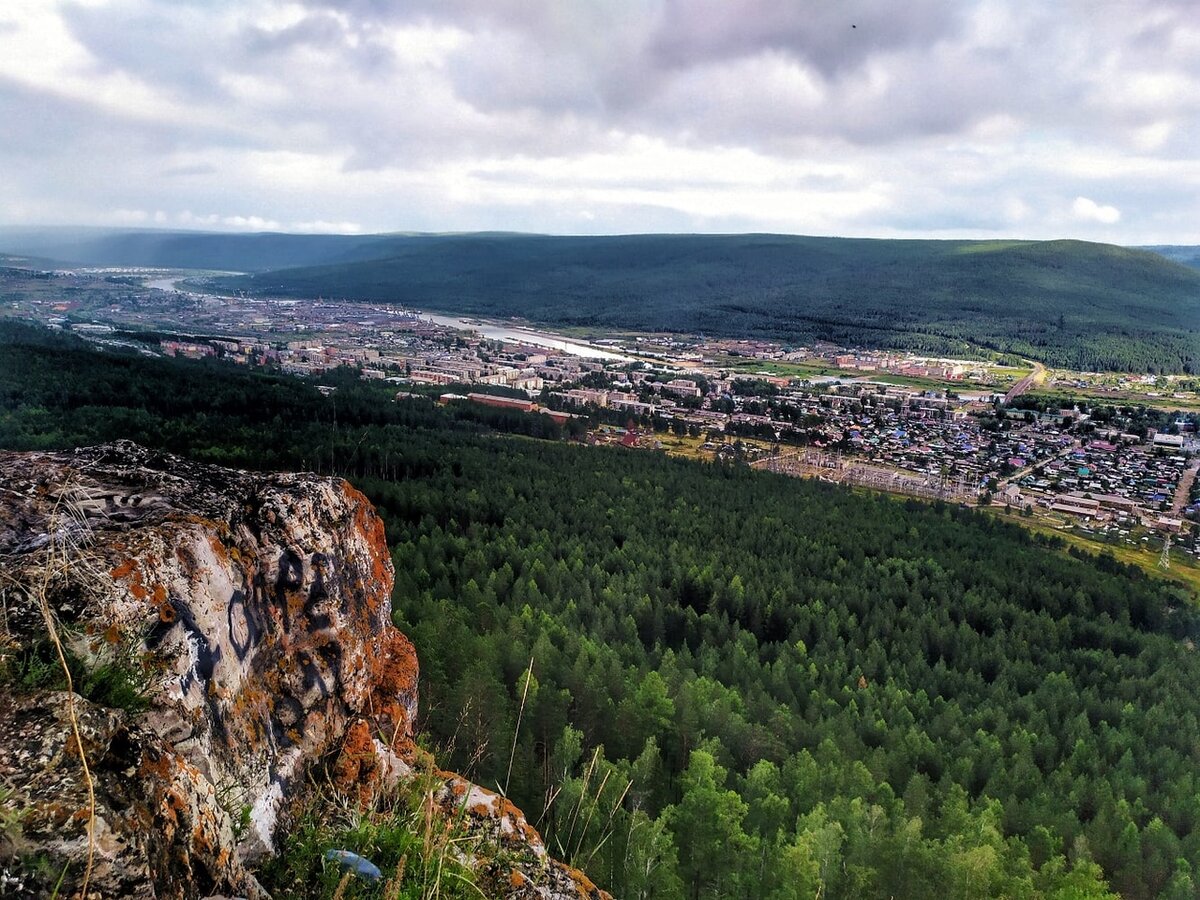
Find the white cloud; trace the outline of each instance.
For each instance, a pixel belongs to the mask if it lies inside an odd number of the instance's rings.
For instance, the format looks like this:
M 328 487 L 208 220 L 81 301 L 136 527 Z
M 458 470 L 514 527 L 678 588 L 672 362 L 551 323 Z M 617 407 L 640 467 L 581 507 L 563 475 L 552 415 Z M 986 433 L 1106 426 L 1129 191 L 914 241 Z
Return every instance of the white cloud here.
M 355 222 L 316 220 L 314 221 L 290 222 L 286 230 L 299 233 L 358 234 L 364 231 L 361 225 Z
M 1101 205 L 1086 197 L 1080 196 L 1075 198 L 1072 207 L 1072 212 L 1077 219 L 1086 222 L 1096 222 L 1108 225 L 1117 223 L 1121 217 L 1120 210 L 1110 205 Z
M 1200 162 L 1193 144 L 1200 127 L 1200 41 L 1189 0 L 1123 0 L 1121 16 L 1097 15 L 1088 0 L 914 0 L 900 9 L 889 0 L 856 0 L 855 4 L 784 4 L 762 0 L 422 0 L 203 0 L 11 0 L 0 8 L 0 121 L 16 124 L 0 143 L 0 224 L 67 222 L 149 224 L 219 229 L 410 230 L 781 230 L 852 235 L 1090 237 L 1133 243 L 1199 242 Z

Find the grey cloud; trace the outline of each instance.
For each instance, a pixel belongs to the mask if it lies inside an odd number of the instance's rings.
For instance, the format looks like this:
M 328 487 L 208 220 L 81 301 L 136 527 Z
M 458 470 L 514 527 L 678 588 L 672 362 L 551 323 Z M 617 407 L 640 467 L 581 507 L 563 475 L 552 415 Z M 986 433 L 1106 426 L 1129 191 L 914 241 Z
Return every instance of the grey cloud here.
M 1028 20 L 1017 45 L 980 48 L 963 45 L 971 5 L 952 0 L 910 0 L 901 11 L 890 1 L 800 4 L 757 0 L 662 0 L 656 3 L 495 0 L 308 0 L 306 17 L 282 28 L 249 25 L 236 35 L 211 35 L 195 27 L 196 7 L 158 9 L 144 0 L 120 0 L 114 8 L 71 10 L 71 28 L 102 61 L 189 96 L 229 103 L 220 72 L 247 74 L 288 86 L 290 96 L 258 111 L 264 120 L 325 135 L 328 143 L 349 143 L 349 168 L 375 168 L 447 153 L 549 152 L 583 138 L 592 149 L 607 128 L 646 133 L 695 145 L 713 141 L 774 151 L 817 136 L 871 146 L 963 131 L 991 115 L 1006 114 L 1058 128 L 1071 125 L 1095 137 L 1112 123 L 1111 102 L 1076 77 L 1045 78 L 1044 64 L 1058 52 L 1056 28 L 1040 28 L 1045 15 L 1032 6 L 1016 14 Z M 453 95 L 431 95 L 425 73 L 413 73 L 380 37 L 389 24 L 450 24 L 468 35 L 439 73 Z M 814 80 L 821 96 L 815 101 L 782 84 L 759 84 L 744 79 L 752 63 L 781 59 Z M 1136 106 L 1123 111 L 1124 123 L 1134 128 L 1155 120 L 1155 111 Z M 329 60 L 327 70 L 312 72 L 310 61 L 295 54 L 315 48 Z M 1099 55 L 1084 42 L 1079 54 Z M 883 72 L 884 86 L 871 83 Z
M 965 4 L 948 0 L 912 0 L 898 16 L 895 4 L 878 0 L 857 4 L 783 4 L 766 0 L 664 0 L 662 4 L 502 3 L 461 0 L 392 4 L 349 0 L 311 5 L 373 20 L 451 23 L 471 36 L 448 60 L 447 73 L 458 96 L 484 114 L 528 111 L 546 119 L 551 127 L 566 119 L 588 118 L 598 125 L 659 134 L 672 139 L 772 146 L 810 136 L 839 136 L 858 143 L 885 143 L 913 135 L 950 133 L 1006 107 L 1037 108 L 1037 98 L 1025 104 L 1003 61 L 955 58 L 944 49 L 962 34 Z M 808 73 L 827 97 L 815 105 L 772 86 L 738 80 L 745 62 L 780 58 Z M 892 84 L 877 94 L 864 85 L 868 66 L 885 58 Z
M 1027 197 L 1031 216 L 1051 216 L 1064 197 L 1091 196 L 1122 208 L 1122 224 L 1140 221 L 1137 197 L 1172 193 L 1156 221 L 1184 221 L 1180 203 L 1195 205 L 1192 183 L 1164 186 L 1167 175 L 1127 180 L 1127 193 L 1049 176 L 1057 161 L 1008 159 L 1001 153 L 972 160 L 969 148 L 1046 144 L 1103 157 L 1190 161 L 1198 142 L 1200 61 L 1181 35 L 1194 19 L 1192 0 L 1126 0 L 1121 17 L 1098 15 L 1092 2 L 937 0 L 782 0 L 300 0 L 301 15 L 283 1 L 112 0 L 104 6 L 63 6 L 69 32 L 93 55 L 90 75 L 127 74 L 175 104 L 177 124 L 109 114 L 89 102 L 0 81 L 0 117 L 21 124 L 0 146 L 0 163 L 21 164 L 21 179 L 53 194 L 55 166 L 64 182 L 112 169 L 130 179 L 129 192 L 202 215 L 251 212 L 282 221 L 351 220 L 391 227 L 504 227 L 614 230 L 640 218 L 682 229 L 701 220 L 670 208 L 670 191 L 735 191 L 740 175 L 660 184 L 664 209 L 621 204 L 581 210 L 562 198 L 572 186 L 538 176 L 536 160 L 612 158 L 613 172 L 579 184 L 596 195 L 608 186 L 654 192 L 654 178 L 619 171 L 632 140 L 667 149 L 745 148 L 775 160 L 854 161 L 905 213 L 871 212 L 847 227 L 905 230 L 1005 228 L 1004 196 Z M 559 198 L 546 206 L 517 200 L 490 207 L 460 195 L 451 203 L 427 185 L 375 199 L 367 188 L 352 201 L 284 196 L 269 183 L 241 181 L 230 160 L 243 150 L 271 151 L 298 167 L 319 159 L 353 184 L 389 183 L 448 164 L 505 197 L 551 187 Z M 397 27 L 453 29 L 452 38 L 431 52 L 398 53 Z M 115 206 L 122 186 L 107 184 L 81 192 Z M 795 181 L 791 189 L 836 192 L 853 185 Z M 224 178 L 233 202 L 222 204 L 204 194 Z M 399 196 L 405 218 L 390 219 Z
M 161 159 L 169 155 L 214 147 L 249 149 L 261 146 L 237 130 L 194 124 L 176 124 L 105 110 L 84 100 L 65 96 L 58 91 L 37 88 L 0 75 L 0 120 L 20 125 L 9 129 L 0 145 L 0 160 L 28 157 L 48 166 L 54 160 L 74 161 L 75 170 L 103 172 L 104 166 L 114 161 L 142 158 Z
M 307 15 L 296 23 L 276 29 L 255 25 L 248 26 L 241 36 L 246 50 L 251 53 L 280 53 L 307 46 L 343 49 L 347 43 L 347 26 L 335 16 L 325 11 Z
M 94 56 L 97 74 L 107 74 L 116 69 L 186 99 L 214 101 L 229 99 L 219 80 L 225 64 L 222 52 L 228 39 L 205 8 L 197 4 L 182 3 L 160 6 L 141 0 L 120 0 L 105 6 L 65 5 L 62 10 L 63 21 L 73 36 Z
M 597 170 L 584 176 L 573 175 L 546 176 L 542 184 L 579 189 L 611 187 L 615 185 L 627 190 L 659 191 L 665 187 L 662 179 L 648 176 L 629 176 Z M 789 174 L 760 179 L 757 186 L 761 189 L 803 189 L 823 191 L 848 190 L 857 186 L 851 178 L 842 174 Z M 699 191 L 718 189 L 737 189 L 741 184 L 734 173 L 716 171 L 702 175 L 678 176 L 670 178 L 669 187 L 674 190 Z M 524 171 L 473 169 L 468 172 L 472 179 L 490 184 L 518 186 L 525 183 L 528 177 Z
M 584 20 L 595 21 L 601 19 L 611 22 L 623 15 L 630 15 L 653 3 L 645 4 L 635 0 L 493 0 L 298 0 L 302 5 L 311 9 L 339 12 L 361 20 L 380 22 L 410 22 L 429 21 L 452 25 L 472 31 L 500 28 L 515 28 L 534 33 L 548 34 L 573 30 L 573 23 Z
M 167 127 L 155 124 L 145 125 L 129 118 L 105 113 L 83 100 L 72 99 L 0 76 L 0 120 L 17 126 L 6 129 L 5 141 L 0 142 L 0 158 L 28 157 L 44 160 L 76 156 L 81 151 L 101 157 L 122 147 L 158 153 L 169 152 L 178 145 L 179 136 Z
M 518 32 L 504 32 L 487 36 L 488 53 L 482 54 L 475 43 L 462 48 L 453 54 L 449 74 L 458 95 L 482 110 L 508 110 L 531 109 L 553 115 L 579 115 L 604 117 L 612 107 L 611 86 L 615 76 L 605 61 L 584 58 L 578 48 L 532 40 L 528 35 Z M 614 46 L 610 60 L 621 56 Z
M 236 38 L 248 68 L 262 68 L 267 61 L 263 56 L 285 66 L 288 54 L 304 49 L 314 49 L 338 55 L 349 68 L 376 76 L 386 75 L 394 69 L 395 56 L 371 27 L 352 21 L 348 23 L 328 12 L 320 11 L 306 16 L 294 24 L 275 29 L 254 25 L 247 26 Z
M 208 164 L 196 164 L 194 165 L 184 165 L 169 167 L 161 171 L 161 176 L 170 178 L 191 177 L 215 174 L 219 171 L 215 166 Z
M 906 0 L 902 14 L 896 3 L 886 0 L 851 3 L 828 2 L 800 3 L 763 0 L 666 0 L 659 31 L 651 43 L 655 55 L 670 67 L 681 68 L 770 51 L 782 51 L 815 68 L 828 79 L 858 68 L 876 54 L 928 46 L 941 39 L 948 38 L 958 32 L 964 4 L 950 0 Z

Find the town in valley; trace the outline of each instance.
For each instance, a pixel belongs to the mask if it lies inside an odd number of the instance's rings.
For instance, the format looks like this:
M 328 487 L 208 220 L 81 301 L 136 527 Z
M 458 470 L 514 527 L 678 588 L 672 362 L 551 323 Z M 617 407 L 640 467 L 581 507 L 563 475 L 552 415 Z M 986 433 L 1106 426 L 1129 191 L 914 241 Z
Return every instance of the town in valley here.
M 826 345 L 786 346 L 773 341 L 674 334 L 553 334 L 532 326 L 432 315 L 415 309 L 323 299 L 281 300 L 223 296 L 206 291 L 195 274 L 137 269 L 50 271 L 7 268 L 2 313 L 72 331 L 100 345 L 131 345 L 145 353 L 226 360 L 311 377 L 350 367 L 362 378 L 394 383 L 396 402 L 478 403 L 550 415 L 580 441 L 745 463 L 753 467 L 918 497 L 980 506 L 1082 539 L 1155 557 L 1159 566 L 1192 565 L 1200 555 L 1195 535 L 1200 509 L 1199 378 L 1191 376 L 1050 371 L 1030 361 L 928 358 L 895 351 Z

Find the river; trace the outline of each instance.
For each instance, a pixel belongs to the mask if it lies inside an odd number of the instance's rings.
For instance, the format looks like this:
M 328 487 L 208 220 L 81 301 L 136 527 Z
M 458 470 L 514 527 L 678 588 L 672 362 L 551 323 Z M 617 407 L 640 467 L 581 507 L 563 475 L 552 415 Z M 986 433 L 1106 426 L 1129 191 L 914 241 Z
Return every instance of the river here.
M 607 351 L 588 344 L 576 342 L 551 335 L 519 328 L 432 314 L 421 312 L 419 316 L 442 326 L 475 332 L 490 340 L 519 343 L 554 349 L 573 355 L 592 358 L 630 362 L 635 361 L 632 357 Z
M 467 331 L 473 331 L 490 340 L 518 343 L 558 350 L 576 356 L 617 361 L 631 362 L 635 361 L 632 357 L 601 349 L 591 345 L 562 338 L 554 335 L 507 326 L 427 313 L 417 312 L 420 317 L 446 327 Z M 145 283 L 148 288 L 171 292 L 195 293 L 180 286 L 181 276 L 148 279 Z
M 151 279 L 145 282 L 146 288 L 172 292 L 180 292 L 179 283 L 182 279 L 178 277 Z

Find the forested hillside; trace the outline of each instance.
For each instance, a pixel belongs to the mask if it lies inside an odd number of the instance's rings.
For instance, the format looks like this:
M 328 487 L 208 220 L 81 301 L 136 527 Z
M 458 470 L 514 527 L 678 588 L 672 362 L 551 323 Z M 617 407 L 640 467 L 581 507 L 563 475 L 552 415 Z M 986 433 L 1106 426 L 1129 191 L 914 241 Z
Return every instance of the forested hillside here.
M 1144 247 L 1176 262 L 1195 268 L 1200 268 L 1200 246 L 1188 245 L 1157 245 Z
M 967 510 L 893 499 L 731 467 L 691 463 L 648 452 L 578 447 L 555 440 L 559 432 L 542 417 L 412 401 L 393 403 L 379 387 L 342 378 L 329 398 L 305 382 L 209 364 L 97 353 L 70 339 L 10 324 L 0 327 L 0 447 L 62 446 L 122 436 L 236 466 L 335 468 L 368 493 L 384 516 L 396 568 L 395 617 L 417 645 L 422 664 L 422 729 L 448 762 L 485 784 L 499 784 L 545 833 L 552 850 L 574 860 L 619 897 L 885 898 L 892 897 L 1193 898 L 1200 864 L 1200 705 L 1197 613 L 1178 589 L 1108 559 L 1066 553 L 1062 546 Z
M 555 325 L 702 333 L 730 337 L 757 337 L 799 343 L 818 340 L 957 355 L 989 350 L 1018 354 L 1068 368 L 1167 372 L 1200 371 L 1200 277 L 1193 247 L 1130 249 L 1084 242 L 874 240 L 764 235 L 645 235 L 568 237 L 491 233 L 456 235 L 334 235 L 234 234 L 86 229 L 0 229 L 0 251 L 94 265 L 135 265 L 239 271 L 257 274 L 217 280 L 221 289 L 298 297 L 328 296 L 409 304 L 425 309 L 526 319 Z
M 224 288 L 287 296 L 330 296 L 410 304 L 421 308 L 495 316 L 518 316 L 545 323 L 766 338 L 801 343 L 817 340 L 955 354 L 984 348 L 1023 355 L 1068 368 L 1143 371 L 1200 371 L 1200 272 L 1150 252 L 1074 241 L 1004 242 L 864 240 L 763 235 L 645 235 L 610 237 L 549 237 L 520 234 L 406 237 L 387 245 L 389 258 L 274 272 L 220 281 Z
M 185 231 L 55 227 L 31 228 L 0 228 L 0 251 L 36 258 L 29 265 L 44 267 L 52 265 L 125 266 L 181 268 L 242 272 L 373 259 L 388 255 L 388 248 L 399 236 L 385 235 L 290 234 L 270 233 L 249 234 Z

